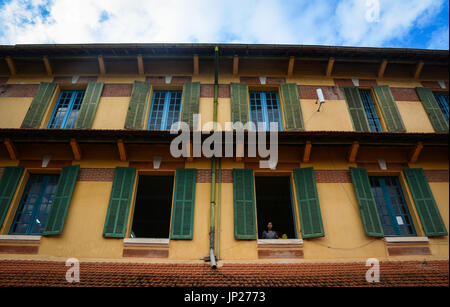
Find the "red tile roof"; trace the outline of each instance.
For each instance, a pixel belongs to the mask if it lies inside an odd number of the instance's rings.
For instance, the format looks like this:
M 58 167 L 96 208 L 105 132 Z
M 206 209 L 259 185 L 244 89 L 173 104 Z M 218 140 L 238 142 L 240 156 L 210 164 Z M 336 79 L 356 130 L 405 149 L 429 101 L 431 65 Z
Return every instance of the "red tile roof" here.
M 449 286 L 449 261 L 431 261 L 427 262 L 405 261 L 380 262 L 380 283 L 368 283 L 365 279 L 366 272 L 369 268 L 363 263 L 325 263 L 281 264 L 227 264 L 213 271 L 208 264 L 188 264 L 122 263 L 80 262 L 80 283 L 67 283 L 65 277 L 68 267 L 62 262 L 22 260 L 0 260 L 0 286 L 170 286 L 206 286 L 211 287 L 224 286 L 243 287 L 311 286 L 341 287 L 358 286 Z

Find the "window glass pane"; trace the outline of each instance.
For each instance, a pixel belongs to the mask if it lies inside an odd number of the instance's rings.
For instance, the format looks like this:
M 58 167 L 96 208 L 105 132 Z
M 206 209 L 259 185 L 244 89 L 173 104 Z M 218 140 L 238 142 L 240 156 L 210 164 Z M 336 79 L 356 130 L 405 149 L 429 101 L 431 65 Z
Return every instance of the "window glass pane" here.
M 155 91 L 153 95 L 152 105 L 149 123 L 149 129 L 152 130 L 161 130 L 161 126 L 163 119 L 164 106 L 166 94 L 167 94 L 166 91 Z
M 435 92 L 434 94 L 440 108 L 447 122 L 448 124 L 449 122 L 449 94 L 447 93 Z
M 65 128 L 66 128 L 70 129 L 74 127 L 81 105 L 85 92 L 86 91 L 79 91 L 74 94 L 75 95 L 77 96 L 74 99 L 73 105 Z
M 31 174 L 29 178 L 20 203 L 10 230 L 10 234 L 40 235 L 45 227 L 47 219 L 54 197 L 59 176 L 60 175 L 45 175 Z
M 73 128 L 84 96 L 85 91 L 62 91 L 59 98 L 49 124 L 48 128 Z
M 180 118 L 181 103 L 182 91 L 171 91 L 170 99 L 169 104 L 170 105 L 166 106 L 167 110 L 167 117 L 165 129 L 169 131 L 172 125 L 172 124 L 178 122 Z
M 378 132 L 382 131 L 382 130 L 379 119 L 374 106 L 374 103 L 371 96 L 371 91 L 369 90 L 359 90 L 360 94 L 363 104 L 367 117 L 369 124 L 370 130 L 374 132 Z
M 270 122 L 275 122 L 279 123 L 279 129 L 281 129 L 281 124 L 279 103 L 278 96 L 276 92 L 255 92 L 253 91 L 249 93 L 250 105 L 250 112 L 251 120 L 255 125 L 258 129 L 258 123 L 262 123 L 267 131 L 270 127 Z

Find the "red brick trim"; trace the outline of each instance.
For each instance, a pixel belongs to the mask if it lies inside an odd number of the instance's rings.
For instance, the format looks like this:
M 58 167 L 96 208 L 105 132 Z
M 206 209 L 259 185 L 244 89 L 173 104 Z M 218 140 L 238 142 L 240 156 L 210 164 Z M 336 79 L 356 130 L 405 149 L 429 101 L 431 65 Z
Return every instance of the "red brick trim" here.
M 123 252 L 123 257 L 134 257 L 153 258 L 168 258 L 169 252 L 168 250 L 164 249 L 124 249 Z
M 261 259 L 270 259 L 289 258 L 303 258 L 304 255 L 303 250 L 299 249 L 280 250 L 270 249 L 262 249 L 258 250 L 258 258 Z
M 319 88 L 322 89 L 324 96 L 326 100 L 343 100 L 345 99 L 344 95 L 342 91 L 339 87 L 325 86 L 314 86 L 300 85 L 298 86 L 299 92 L 299 98 L 302 99 L 318 99 L 316 90 Z
M 20 160 L 19 162 L 19 166 L 22 166 L 26 168 L 40 168 L 44 169 L 55 168 L 62 168 L 66 166 L 71 166 L 73 161 L 69 160 L 50 160 L 50 161 L 46 168 L 42 168 L 42 161 L 40 160 Z
M 398 101 L 420 101 L 420 100 L 415 89 L 413 88 L 391 88 L 391 91 L 395 100 Z
M 197 172 L 196 183 L 211 183 L 212 178 L 211 177 L 211 170 L 207 169 L 198 169 Z M 221 182 L 224 183 L 232 183 L 233 181 L 232 170 L 224 170 L 224 168 L 221 172 Z M 216 182 L 220 182 L 219 179 L 219 172 L 220 171 L 216 170 Z
M 422 81 L 421 83 L 423 87 L 425 87 L 433 89 L 442 89 L 438 82 L 436 81 Z M 448 83 L 447 85 L 447 90 L 448 88 Z
M 200 91 L 200 97 L 203 98 L 213 98 L 214 96 L 214 85 L 212 84 L 201 84 Z M 227 84 L 219 84 L 219 88 L 218 95 L 219 98 L 230 98 L 230 86 Z
M 283 162 L 279 162 L 276 167 L 276 170 L 286 170 L 291 171 L 295 169 L 295 168 L 299 168 L 299 163 L 293 163 Z M 261 170 L 269 170 L 265 168 L 260 168 L 259 163 L 260 162 L 245 162 L 244 168 L 245 167 L 246 169 Z
M 39 85 L 40 84 L 1 84 L 0 87 L 0 97 L 33 97 L 36 95 Z
M 0 245 L 0 254 L 38 254 L 39 248 L 39 246 L 18 245 Z
M 57 83 L 61 85 L 72 84 L 86 84 L 89 82 L 95 82 L 98 80 L 97 76 L 80 76 L 77 81 L 76 83 L 72 83 L 73 77 L 69 76 L 71 77 L 54 77 L 53 82 Z
M 185 162 L 170 162 L 162 161 L 159 170 L 175 170 L 181 168 L 185 168 Z M 153 163 L 154 162 L 141 162 L 133 161 L 129 163 L 129 167 L 131 167 L 135 168 L 139 170 L 154 170 Z
M 0 84 L 6 84 L 9 79 L 9 77 L 0 77 Z
M 359 79 L 359 86 L 362 87 L 369 87 L 376 86 L 378 85 L 376 80 L 374 79 Z M 351 79 L 334 79 L 335 84 L 340 87 L 345 86 L 354 86 L 354 85 Z
M 449 182 L 449 171 L 447 170 L 424 170 L 425 174 L 427 178 L 428 182 Z
M 113 168 L 80 168 L 78 176 L 77 181 L 113 181 L 115 169 Z
M 192 82 L 192 76 L 173 76 L 170 84 L 182 84 L 190 82 Z M 147 76 L 146 78 L 146 82 L 150 82 L 152 84 L 166 84 L 165 77 L 166 76 Z
M 5 168 L 4 167 L 0 167 L 0 181 L 1 179 Z
M 350 174 L 350 171 L 344 170 L 314 170 L 315 175 L 317 184 L 318 183 L 350 183 L 352 182 Z
M 388 247 L 388 252 L 390 256 L 395 256 L 414 255 L 431 255 L 431 251 L 430 251 L 429 247 Z
M 101 97 L 130 97 L 131 95 L 133 84 L 105 84 L 102 93 Z
M 406 168 L 409 168 L 409 165 L 406 163 L 386 163 L 387 169 L 389 171 L 401 171 Z M 381 170 L 378 163 L 357 163 L 357 166 L 361 168 L 364 168 L 369 171 L 375 171 L 373 170 L 379 171 Z
M 240 83 L 244 83 L 248 85 L 261 85 L 261 83 L 259 77 L 240 77 Z M 266 77 L 266 84 L 271 85 L 278 85 L 284 83 L 286 83 L 286 79 L 283 77 Z

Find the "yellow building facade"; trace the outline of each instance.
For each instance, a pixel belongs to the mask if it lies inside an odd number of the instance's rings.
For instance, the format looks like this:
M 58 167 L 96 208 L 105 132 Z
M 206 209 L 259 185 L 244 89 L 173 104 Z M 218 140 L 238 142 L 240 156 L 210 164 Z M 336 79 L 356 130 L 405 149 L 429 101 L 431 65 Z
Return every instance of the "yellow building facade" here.
M 196 44 L 182 45 L 120 45 L 0 46 L 0 259 L 64 260 L 74 258 L 84 261 L 195 263 L 215 261 L 219 267 L 227 263 L 283 263 L 364 261 L 372 257 L 383 261 L 406 260 L 449 260 L 448 126 L 448 52 L 431 50 L 251 45 L 218 45 Z M 278 156 L 276 168 L 262 168 L 259 162 L 268 159 L 260 155 L 252 156 L 247 152 L 249 131 L 245 131 L 245 144 L 233 147 L 233 157 L 210 157 L 202 156 L 173 157 L 169 146 L 177 135 L 168 131 L 170 122 L 189 118 L 200 113 L 202 125 L 193 128 L 204 133 L 200 136 L 203 143 L 214 131 L 232 131 L 228 123 L 243 119 L 257 123 L 278 122 Z M 270 220 L 279 239 L 263 239 L 262 234 Z M 322 102 L 317 90 L 324 95 Z

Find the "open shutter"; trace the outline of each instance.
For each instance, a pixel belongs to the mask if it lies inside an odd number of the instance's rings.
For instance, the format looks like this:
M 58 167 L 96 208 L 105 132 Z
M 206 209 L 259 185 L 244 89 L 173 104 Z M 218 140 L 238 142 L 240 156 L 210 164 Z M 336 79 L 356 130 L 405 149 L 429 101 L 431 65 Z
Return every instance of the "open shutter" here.
M 373 89 L 383 116 L 383 118 L 386 124 L 388 131 L 393 132 L 406 132 L 405 128 L 396 103 L 389 86 L 374 86 Z
M 91 128 L 96 112 L 98 105 L 102 92 L 104 84 L 103 82 L 89 82 L 84 96 L 74 128 L 84 128 L 86 129 Z
M 426 112 L 433 127 L 436 132 L 444 132 L 444 133 L 449 131 L 449 126 L 439 106 L 431 89 L 422 87 L 417 87 L 416 90 Z
M 103 235 L 105 237 L 125 238 L 127 222 L 134 183 L 136 170 L 135 168 L 123 167 L 116 167 L 114 177 L 107 214 L 104 226 Z
M 249 107 L 248 92 L 247 85 L 240 83 L 231 83 L 230 86 L 231 108 L 231 117 L 232 123 L 241 122 L 244 126 L 249 120 L 249 116 L 248 112 Z
M 234 225 L 235 239 L 240 240 L 253 240 L 257 239 L 256 233 L 254 187 L 253 170 L 249 169 L 233 169 L 233 182 L 234 204 Z
M 367 236 L 376 237 L 384 237 L 384 233 L 379 215 L 377 209 L 376 203 L 372 192 L 368 175 L 366 170 L 361 168 L 356 168 L 350 167 L 350 171 L 354 189 L 359 207 L 362 221 Z
M 193 234 L 194 210 L 195 204 L 195 190 L 197 169 L 177 169 L 176 174 L 176 178 L 173 208 L 171 231 L 171 239 L 193 239 Z
M 285 130 L 304 130 L 304 126 L 302 113 L 297 84 L 293 83 L 288 84 L 281 84 L 280 87 L 285 118 Z
M 358 87 L 342 87 L 349 111 L 355 131 L 370 131 L 370 129 L 366 113 L 359 92 Z
M 146 110 L 149 98 L 151 84 L 147 82 L 138 81 L 134 81 L 133 89 L 131 95 L 127 114 L 125 124 L 125 129 L 143 129 L 144 124 L 145 120 Z
M 15 167 L 5 167 L 3 174 L 0 181 L 0 228 L 1 228 L 13 197 L 15 193 L 20 179 L 23 173 L 24 168 L 19 166 Z
M 420 168 L 413 169 L 403 169 L 418 212 L 425 233 L 427 237 L 444 236 L 448 235 L 446 228 L 434 198 L 426 177 L 424 170 Z
M 320 208 L 315 176 L 313 168 L 309 166 L 309 168 L 294 169 L 294 175 L 297 199 L 301 225 L 302 238 L 306 239 L 309 238 L 323 237 L 325 235 Z
M 39 128 L 42 122 L 45 113 L 49 105 L 57 85 L 56 83 L 41 82 L 38 89 L 36 94 L 32 101 L 24 120 L 20 128 Z
M 190 129 L 193 130 L 198 127 L 193 127 L 194 124 L 193 119 L 193 115 L 199 113 L 200 88 L 200 82 L 190 82 L 184 84 L 182 96 L 182 104 L 181 117 L 181 121 L 189 124 Z
M 77 178 L 80 166 L 79 165 L 75 165 L 63 168 L 58 181 L 54 198 L 48 217 L 46 226 L 43 235 L 53 235 L 62 233 L 66 217 L 75 185 Z

